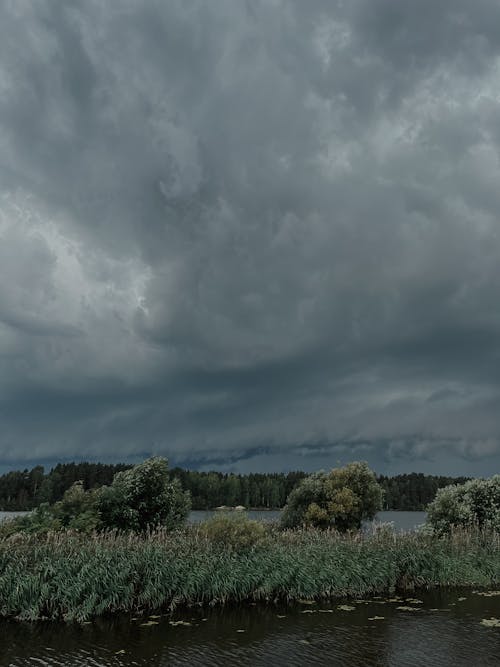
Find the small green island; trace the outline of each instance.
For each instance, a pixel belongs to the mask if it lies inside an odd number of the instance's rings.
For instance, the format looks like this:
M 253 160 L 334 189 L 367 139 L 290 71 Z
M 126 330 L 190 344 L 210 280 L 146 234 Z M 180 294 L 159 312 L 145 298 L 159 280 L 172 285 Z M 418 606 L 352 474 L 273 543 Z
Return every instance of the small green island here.
M 373 596 L 407 594 L 420 589 L 466 587 L 495 589 L 500 583 L 500 474 L 485 480 L 477 479 L 441 488 L 428 508 L 428 523 L 413 532 L 397 532 L 388 524 L 375 524 L 363 531 L 362 523 L 373 518 L 383 505 L 383 490 L 367 464 L 358 462 L 302 478 L 290 493 L 279 523 L 250 520 L 244 511 L 222 511 L 200 524 L 187 524 L 192 499 L 179 480 L 170 475 L 166 459 L 153 458 L 115 474 L 112 483 L 89 491 L 76 481 L 57 503 L 43 503 L 30 513 L 0 523 L 0 617 L 32 621 L 45 619 L 85 622 L 96 617 L 117 613 L 150 614 L 156 610 L 172 611 L 177 608 L 230 603 L 257 603 L 311 602 L 322 599 L 352 600 Z

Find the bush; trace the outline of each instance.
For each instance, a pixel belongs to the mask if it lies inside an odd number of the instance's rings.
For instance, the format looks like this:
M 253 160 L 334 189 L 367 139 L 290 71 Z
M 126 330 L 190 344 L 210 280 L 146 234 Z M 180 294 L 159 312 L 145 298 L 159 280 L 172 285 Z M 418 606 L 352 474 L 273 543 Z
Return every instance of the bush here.
M 326 528 L 333 527 L 340 531 L 360 528 L 363 520 L 372 519 L 381 508 L 383 492 L 374 475 L 365 462 L 353 462 L 342 468 L 333 469 L 328 473 L 322 472 L 316 473 L 304 479 L 290 494 L 281 521 L 283 527 L 290 528 L 300 526 Z
M 442 534 L 450 531 L 455 526 L 470 526 L 475 525 L 491 529 L 495 531 L 500 531 L 500 474 L 489 479 L 485 480 L 475 479 L 460 485 L 451 485 L 438 490 L 435 499 L 427 508 L 428 514 L 427 521 L 435 531 Z
M 112 485 L 103 487 L 97 492 L 96 505 L 101 524 L 105 528 L 140 531 L 161 526 L 171 529 L 176 528 L 183 524 L 187 518 L 191 505 L 189 492 L 183 491 L 178 479 L 170 480 L 168 473 L 168 464 L 166 459 L 158 457 L 149 459 L 129 469 L 115 474 Z
M 236 551 L 250 549 L 263 541 L 267 533 L 266 527 L 260 522 L 248 519 L 247 515 L 237 514 L 231 514 L 224 512 L 223 514 L 219 514 L 204 522 L 199 527 L 199 532 L 201 536 L 207 539 L 211 542 L 222 547 Z
M 76 481 L 70 488 L 66 490 L 61 501 L 57 502 L 49 508 L 55 520 L 59 522 L 60 527 L 79 531 L 80 532 L 90 532 L 100 527 L 101 522 L 99 518 L 96 501 L 97 497 L 97 492 L 93 490 L 85 492 L 82 481 Z
M 60 530 L 61 526 L 60 520 L 54 516 L 51 506 L 47 503 L 42 503 L 37 509 L 25 515 L 20 516 L 4 521 L 0 525 L 0 539 L 9 537 L 17 533 L 22 533 L 35 534 L 33 533 L 47 534 L 48 532 Z

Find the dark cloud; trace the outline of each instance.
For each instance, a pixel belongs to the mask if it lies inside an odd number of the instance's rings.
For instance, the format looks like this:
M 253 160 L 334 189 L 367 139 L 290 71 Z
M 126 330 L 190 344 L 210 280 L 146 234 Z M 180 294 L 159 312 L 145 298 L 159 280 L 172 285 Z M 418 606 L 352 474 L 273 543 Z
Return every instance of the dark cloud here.
M 500 282 L 498 74 L 500 70 L 499 6 L 493 0 L 421 2 L 383 0 L 323 1 L 119 2 L 16 2 L 5 2 L 0 9 L 0 345 L 0 460 L 5 465 L 82 457 L 132 460 L 151 453 L 165 453 L 181 464 L 241 469 L 318 468 L 361 457 L 382 471 L 409 470 L 488 474 L 500 465 L 498 286 Z

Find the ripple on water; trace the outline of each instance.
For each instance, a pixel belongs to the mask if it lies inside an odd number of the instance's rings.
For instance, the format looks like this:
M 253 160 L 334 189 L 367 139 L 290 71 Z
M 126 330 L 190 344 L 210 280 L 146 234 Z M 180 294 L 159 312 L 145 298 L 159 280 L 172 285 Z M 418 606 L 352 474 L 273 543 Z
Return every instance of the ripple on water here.
M 32 624 L 0 623 L 0 667 L 18 667 L 41 665 L 48 667 L 125 667 L 208 666 L 235 665 L 239 667 L 333 665 L 348 667 L 387 665 L 391 667 L 433 667 L 452 666 L 499 667 L 500 629 L 495 623 L 482 623 L 483 619 L 500 619 L 500 596 L 434 592 L 418 597 L 417 613 L 400 610 L 411 598 L 396 599 L 385 605 L 381 616 L 380 600 L 367 600 L 355 606 L 346 602 L 351 608 L 348 614 L 335 604 L 299 605 L 289 608 L 252 606 L 187 612 L 173 617 L 153 615 L 133 619 L 123 617 L 97 621 L 89 625 Z M 314 609 L 315 613 L 303 614 L 304 608 Z M 148 624 L 153 619 L 158 625 Z

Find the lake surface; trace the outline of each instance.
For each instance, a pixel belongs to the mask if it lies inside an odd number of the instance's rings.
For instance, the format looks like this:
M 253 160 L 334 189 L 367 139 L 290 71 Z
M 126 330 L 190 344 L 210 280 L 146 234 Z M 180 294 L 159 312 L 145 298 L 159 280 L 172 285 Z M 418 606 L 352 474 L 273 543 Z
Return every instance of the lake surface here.
M 424 512 L 381 511 L 376 515 L 375 522 L 392 522 L 395 529 L 405 531 L 414 529 L 425 522 L 427 514 Z M 249 511 L 244 513 L 250 518 L 265 522 L 274 521 L 279 521 L 281 515 L 281 511 Z M 189 523 L 198 523 L 208 519 L 215 514 L 219 514 L 219 512 L 211 511 L 191 511 L 189 518 Z M 26 512 L 0 512 L 0 521 L 19 515 L 26 514 Z M 365 526 L 370 526 L 369 521 Z
M 0 511 L 0 521 L 18 516 L 27 514 L 30 512 L 6 512 Z
M 415 597 L 423 603 L 405 600 L 390 603 L 381 598 L 362 603 L 341 602 L 355 608 L 351 611 L 338 609 L 340 602 L 286 607 L 250 605 L 228 608 L 188 610 L 181 614 L 153 619 L 157 625 L 143 625 L 148 619 L 123 616 L 83 625 L 66 625 L 54 623 L 29 623 L 0 622 L 0 667 L 44 666 L 51 667 L 125 667 L 138 666 L 161 667 L 174 666 L 301 667 L 311 665 L 350 667 L 444 667 L 497 667 L 500 663 L 500 628 L 484 626 L 481 619 L 500 618 L 500 596 L 487 597 L 467 591 L 417 593 Z M 414 612 L 396 608 L 410 606 Z
M 416 526 L 423 524 L 427 516 L 426 512 L 381 511 L 376 515 L 375 522 L 393 522 L 395 530 L 414 530 Z M 249 511 L 244 513 L 250 518 L 262 521 L 279 521 L 281 515 L 281 511 Z M 191 511 L 189 521 L 193 523 L 197 523 L 203 521 L 220 512 L 208 511 Z

